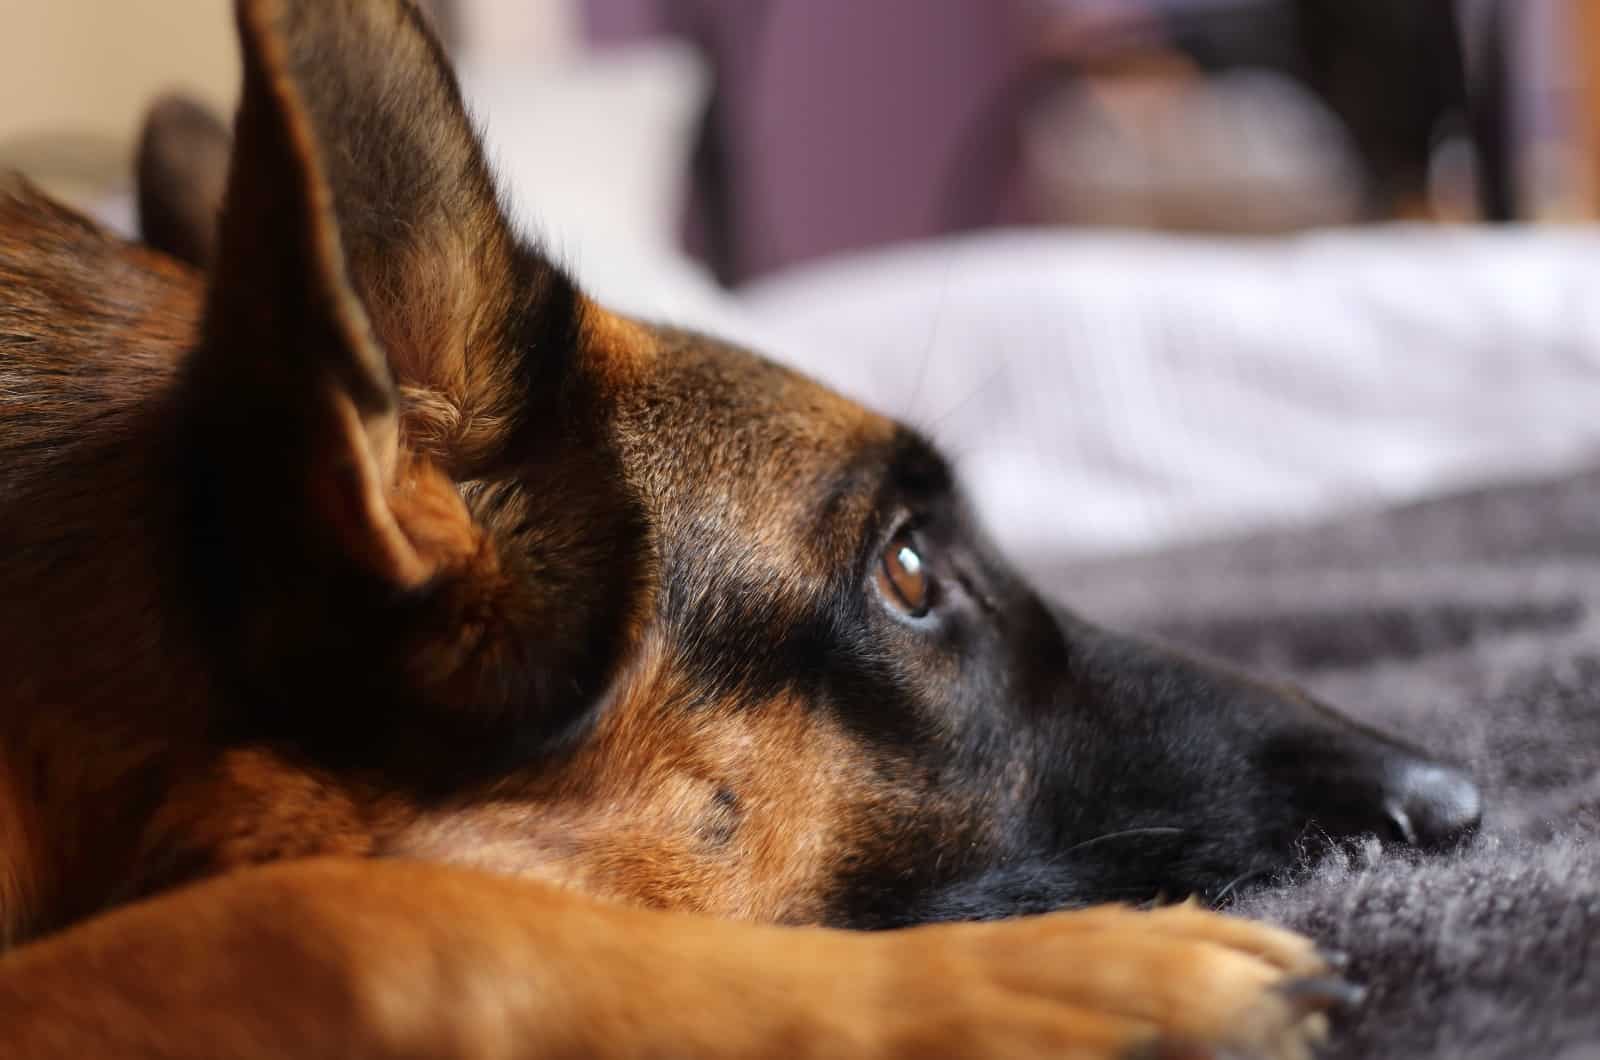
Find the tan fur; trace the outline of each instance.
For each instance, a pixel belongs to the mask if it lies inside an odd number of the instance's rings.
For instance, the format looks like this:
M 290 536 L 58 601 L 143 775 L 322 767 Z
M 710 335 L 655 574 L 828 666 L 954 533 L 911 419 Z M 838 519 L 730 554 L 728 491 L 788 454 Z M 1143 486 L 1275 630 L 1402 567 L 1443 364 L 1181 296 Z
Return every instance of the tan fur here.
M 1318 967 L 1302 939 L 1266 927 L 1236 925 L 1185 906 L 1150 915 L 1118 910 L 1044 917 L 1022 924 L 944 926 L 875 935 L 770 927 L 606 905 L 500 878 L 420 863 L 311 861 L 243 873 L 129 910 L 0 962 L 0 1016 L 16 1056 L 35 1057 L 106 1055 L 106 1042 L 123 1042 L 123 1055 L 267 1057 L 630 1057 L 654 1055 L 813 1058 L 1104 1057 L 1143 1055 L 1157 1027 L 1177 1034 L 1166 1055 L 1208 1055 L 1180 1043 L 1222 1040 L 1258 1056 L 1309 1057 L 1293 1001 L 1262 992 L 1278 977 Z
M 661 646 L 645 648 L 631 676 L 624 680 L 599 729 L 570 763 L 559 771 L 507 782 L 409 822 L 387 843 L 401 853 L 524 875 L 630 903 L 766 921 L 805 923 L 820 919 L 816 899 L 836 852 L 860 841 L 850 831 L 872 832 L 873 820 L 893 807 L 861 798 L 862 752 L 846 734 L 819 723 L 800 702 L 707 705 L 685 712 L 684 701 L 696 692 L 670 671 Z M 821 822 L 825 830 L 793 827 L 795 820 Z M 735 804 L 718 802 L 722 792 L 738 792 Z

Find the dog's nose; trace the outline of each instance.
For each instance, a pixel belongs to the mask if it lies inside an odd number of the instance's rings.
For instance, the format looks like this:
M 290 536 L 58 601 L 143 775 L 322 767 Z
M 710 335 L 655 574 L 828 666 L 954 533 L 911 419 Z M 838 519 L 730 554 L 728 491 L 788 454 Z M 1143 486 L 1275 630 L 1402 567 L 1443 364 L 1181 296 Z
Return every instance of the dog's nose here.
M 1269 759 L 1274 774 L 1290 782 L 1299 807 L 1320 834 L 1335 839 L 1368 835 L 1425 850 L 1444 850 L 1469 836 L 1481 822 L 1482 798 L 1478 787 L 1463 770 L 1431 759 L 1402 744 L 1352 725 L 1342 731 L 1301 734 L 1278 745 Z
M 1461 770 L 1422 760 L 1403 760 L 1393 766 L 1384 786 L 1386 793 L 1383 808 L 1390 830 L 1388 837 L 1425 850 L 1436 850 L 1453 846 L 1472 833 L 1481 821 L 1481 797 L 1477 785 Z

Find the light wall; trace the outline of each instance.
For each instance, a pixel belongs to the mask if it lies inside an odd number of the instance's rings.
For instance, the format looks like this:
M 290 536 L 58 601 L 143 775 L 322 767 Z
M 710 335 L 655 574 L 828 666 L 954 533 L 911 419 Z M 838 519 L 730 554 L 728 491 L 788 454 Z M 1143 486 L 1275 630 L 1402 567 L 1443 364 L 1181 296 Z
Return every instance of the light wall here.
M 0 0 L 0 170 L 18 169 L 57 195 L 84 203 L 122 189 L 130 177 L 132 152 L 145 108 L 159 92 L 179 88 L 230 115 L 237 93 L 238 63 L 230 0 Z M 492 61 L 522 62 L 558 58 L 578 49 L 581 30 L 576 0 L 450 0 L 464 49 Z
M 2 0 L 0 10 L 0 168 L 19 168 L 34 180 L 67 197 L 125 179 L 141 117 L 152 98 L 163 90 L 179 88 L 216 106 L 223 114 L 231 111 L 236 92 L 237 52 L 232 26 L 232 5 L 225 0 Z

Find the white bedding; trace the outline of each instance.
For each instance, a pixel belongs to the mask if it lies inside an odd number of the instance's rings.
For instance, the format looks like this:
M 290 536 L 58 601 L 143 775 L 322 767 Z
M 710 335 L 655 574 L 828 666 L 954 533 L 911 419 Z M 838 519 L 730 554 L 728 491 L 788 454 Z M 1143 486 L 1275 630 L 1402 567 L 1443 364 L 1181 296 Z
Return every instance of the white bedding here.
M 1104 552 L 1307 518 L 1349 507 L 1405 499 L 1501 477 L 1562 469 L 1600 454 L 1600 232 L 1387 227 L 1271 240 L 1217 241 L 1119 233 L 1000 232 L 886 251 L 799 270 L 709 308 L 703 322 L 736 334 L 921 427 L 952 452 L 1000 539 L 1013 548 Z M 621 300 L 691 318 L 709 302 L 692 276 L 646 297 Z

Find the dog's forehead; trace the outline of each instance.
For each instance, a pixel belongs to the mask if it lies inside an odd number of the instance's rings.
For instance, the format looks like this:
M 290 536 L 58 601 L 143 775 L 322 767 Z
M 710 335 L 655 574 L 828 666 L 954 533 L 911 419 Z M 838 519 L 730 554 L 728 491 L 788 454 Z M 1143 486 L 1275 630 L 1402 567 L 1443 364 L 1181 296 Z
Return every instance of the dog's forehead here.
M 870 490 L 848 488 L 856 477 L 865 488 L 887 464 L 899 429 L 896 423 L 800 373 L 744 349 L 694 333 L 651 327 L 609 316 L 590 326 L 592 356 L 586 366 L 605 406 L 626 464 L 646 491 L 681 504 L 693 496 L 725 506 L 723 516 L 748 515 L 766 521 L 782 521 L 785 513 L 811 519 L 819 506 L 857 507 L 871 502 Z

